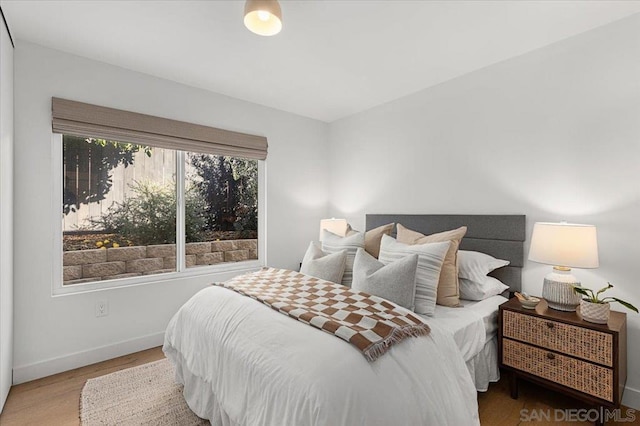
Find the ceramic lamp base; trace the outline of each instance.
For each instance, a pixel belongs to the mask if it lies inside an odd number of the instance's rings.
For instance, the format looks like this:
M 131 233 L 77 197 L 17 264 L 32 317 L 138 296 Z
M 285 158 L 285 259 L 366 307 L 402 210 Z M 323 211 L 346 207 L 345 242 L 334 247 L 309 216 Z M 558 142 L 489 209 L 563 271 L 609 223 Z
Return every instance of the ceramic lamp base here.
M 553 272 L 547 275 L 544 280 L 542 297 L 546 300 L 549 307 L 556 310 L 571 312 L 575 311 L 581 300 L 581 296 L 573 291 L 573 287 L 582 285 L 570 272 L 570 268 L 565 270 L 554 268 Z

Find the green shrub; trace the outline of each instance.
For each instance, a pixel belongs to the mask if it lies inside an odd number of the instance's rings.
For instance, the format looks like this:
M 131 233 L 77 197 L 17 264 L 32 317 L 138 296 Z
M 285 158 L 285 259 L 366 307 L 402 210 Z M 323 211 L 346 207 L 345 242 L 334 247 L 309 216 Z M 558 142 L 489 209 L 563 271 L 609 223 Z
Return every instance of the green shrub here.
M 147 182 L 137 182 L 130 186 L 135 195 L 130 197 L 126 197 L 122 202 L 116 202 L 98 219 L 92 221 L 94 226 L 103 230 L 117 234 L 132 241 L 137 245 L 170 244 L 176 244 L 176 196 L 175 185 L 162 186 Z M 188 189 L 185 195 L 185 224 L 186 242 L 195 242 L 202 241 L 205 237 L 203 233 L 206 225 L 205 214 L 206 205 L 196 190 Z
M 205 154 L 189 154 L 190 165 L 195 169 L 195 175 L 191 180 L 206 203 L 207 226 L 210 231 L 237 231 L 241 235 L 250 231 L 257 231 L 258 221 L 258 161 L 254 160 L 223 156 L 217 156 Z

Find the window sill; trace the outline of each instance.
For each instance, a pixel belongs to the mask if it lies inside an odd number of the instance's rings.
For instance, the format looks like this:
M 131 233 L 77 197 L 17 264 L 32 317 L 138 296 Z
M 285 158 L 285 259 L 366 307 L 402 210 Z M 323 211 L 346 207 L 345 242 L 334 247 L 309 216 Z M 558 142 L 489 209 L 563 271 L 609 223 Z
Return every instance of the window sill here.
M 256 271 L 265 265 L 259 260 L 248 261 L 233 263 L 227 263 L 209 266 L 194 267 L 185 270 L 168 273 L 138 277 L 127 278 L 68 285 L 62 285 L 61 282 L 52 289 L 52 297 L 55 297 L 124 288 L 128 287 L 161 283 L 188 278 L 206 276 L 211 276 L 211 280 L 214 281 L 219 277 L 231 273 L 237 274 Z

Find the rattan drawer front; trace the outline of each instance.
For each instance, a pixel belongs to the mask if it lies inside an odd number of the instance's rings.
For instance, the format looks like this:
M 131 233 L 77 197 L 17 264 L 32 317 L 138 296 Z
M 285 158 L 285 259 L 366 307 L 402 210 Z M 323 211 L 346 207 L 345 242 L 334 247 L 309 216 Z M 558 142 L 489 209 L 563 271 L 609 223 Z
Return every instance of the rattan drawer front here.
M 534 375 L 608 401 L 613 401 L 613 370 L 608 368 L 547 351 L 507 339 L 503 339 L 503 364 Z
M 503 313 L 503 336 L 526 342 L 608 366 L 613 366 L 613 340 L 611 334 L 536 317 L 506 310 Z

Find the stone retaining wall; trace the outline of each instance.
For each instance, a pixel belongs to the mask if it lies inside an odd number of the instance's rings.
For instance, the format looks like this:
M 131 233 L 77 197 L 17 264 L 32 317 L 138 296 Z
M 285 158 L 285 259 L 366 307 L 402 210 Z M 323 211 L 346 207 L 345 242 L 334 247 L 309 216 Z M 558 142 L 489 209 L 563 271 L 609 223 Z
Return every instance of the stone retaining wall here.
M 125 278 L 138 276 L 171 272 L 175 271 L 176 263 L 176 247 L 174 243 L 165 245 L 155 245 L 68 251 L 63 253 L 63 281 L 65 285 L 110 279 Z M 257 259 L 257 240 L 227 240 L 210 242 L 186 243 L 186 266 L 190 267 L 228 262 L 234 262 Z

